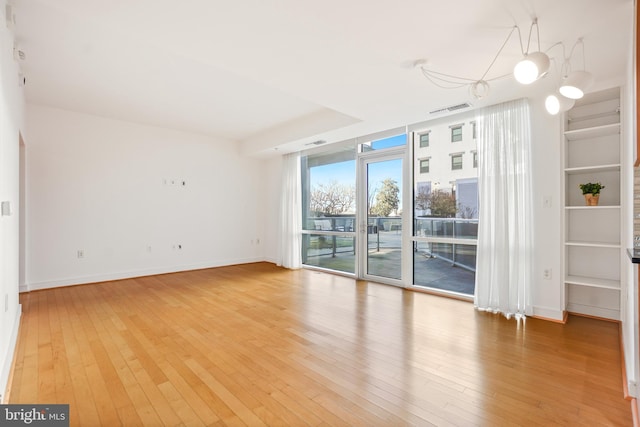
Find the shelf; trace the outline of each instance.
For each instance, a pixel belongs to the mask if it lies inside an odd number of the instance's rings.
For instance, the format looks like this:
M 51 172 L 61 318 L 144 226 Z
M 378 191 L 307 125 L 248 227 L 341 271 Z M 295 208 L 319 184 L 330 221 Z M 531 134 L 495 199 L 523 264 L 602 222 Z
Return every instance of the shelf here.
M 566 241 L 565 244 L 567 246 L 593 247 L 594 248 L 608 248 L 617 249 L 621 248 L 621 244 L 619 243 L 602 242 L 582 241 Z
M 602 204 L 595 206 L 581 205 L 577 206 L 565 206 L 565 209 L 570 210 L 604 210 L 609 209 L 618 210 L 622 207 L 619 205 L 600 205 Z
M 590 287 L 606 289 L 620 291 L 620 281 L 613 280 L 599 279 L 590 277 L 574 276 L 569 276 L 564 279 L 566 284 L 576 285 Z
M 617 164 L 599 165 L 589 166 L 585 167 L 565 168 L 565 173 L 569 175 L 584 174 L 603 172 L 613 172 L 620 171 L 621 166 L 618 162 Z
M 565 206 L 566 211 L 567 210 L 587 210 L 594 211 L 611 209 L 612 210 L 620 210 L 621 206 L 619 205 L 602 205 L 594 206 L 580 205 L 578 206 Z
M 620 205 L 604 205 L 592 206 L 582 205 L 580 206 L 565 206 L 566 211 L 567 210 L 598 210 L 611 209 L 615 209 L 619 210 L 620 209 Z
M 614 123 L 605 125 L 574 130 L 565 131 L 564 134 L 567 140 L 571 141 L 576 140 L 593 138 L 620 133 L 620 123 Z
M 624 195 L 621 182 L 623 173 L 627 171 L 623 158 L 622 126 L 621 121 L 624 115 L 620 113 L 620 88 L 614 88 L 603 91 L 588 94 L 564 115 L 564 130 L 562 138 L 562 178 L 561 199 L 563 203 L 562 245 L 563 253 L 561 278 L 563 278 L 563 304 L 566 311 L 616 320 L 620 320 L 621 290 L 621 270 L 624 237 L 621 232 L 622 212 L 628 202 Z M 588 182 L 599 182 L 607 188 L 601 193 L 598 206 L 587 206 L 579 185 Z

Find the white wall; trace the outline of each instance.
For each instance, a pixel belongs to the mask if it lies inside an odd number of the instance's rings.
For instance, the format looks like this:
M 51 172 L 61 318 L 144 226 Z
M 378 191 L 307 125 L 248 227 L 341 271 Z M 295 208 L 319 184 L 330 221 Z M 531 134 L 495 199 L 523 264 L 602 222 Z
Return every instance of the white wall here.
M 40 106 L 27 105 L 27 229 L 26 289 L 34 289 L 263 260 L 263 222 L 260 213 L 264 208 L 263 162 L 240 155 L 237 145 L 203 136 L 109 119 Z M 80 259 L 77 251 L 84 251 Z
M 277 259 L 277 253 L 279 240 L 278 229 L 280 222 L 280 197 L 282 189 L 282 157 L 278 157 L 267 160 L 266 164 L 264 181 L 266 186 L 265 190 L 265 194 L 270 195 L 266 199 L 264 207 L 264 220 L 266 225 L 264 231 L 264 245 L 265 260 L 271 262 L 276 263 Z
M 19 133 L 23 129 L 24 107 L 23 89 L 18 86 L 19 69 L 12 57 L 13 38 L 4 24 L 5 1 L 0 1 L 0 22 L 4 23 L 0 27 L 0 201 L 8 201 L 11 205 L 11 216 L 0 216 L 0 396 L 0 401 L 5 401 L 5 393 L 16 341 L 20 315 L 20 308 L 18 296 L 19 264 L 19 220 L 20 216 L 19 205 Z
M 534 219 L 534 273 L 532 291 L 532 302 L 534 315 L 555 320 L 562 320 L 564 308 L 563 303 L 564 284 L 561 275 L 561 245 L 562 241 L 561 230 L 561 211 L 563 204 L 561 197 L 561 116 L 551 116 L 545 111 L 544 100 L 543 96 L 530 99 L 532 130 L 532 152 Z M 542 279 L 544 269 L 551 269 L 551 280 Z M 547 196 L 551 201 L 551 207 L 544 207 L 543 200 Z

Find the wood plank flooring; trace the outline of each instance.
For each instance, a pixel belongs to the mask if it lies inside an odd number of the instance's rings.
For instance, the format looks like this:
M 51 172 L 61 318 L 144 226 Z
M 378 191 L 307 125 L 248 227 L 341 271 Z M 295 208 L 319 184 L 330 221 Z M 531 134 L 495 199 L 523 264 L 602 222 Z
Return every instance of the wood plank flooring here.
M 468 426 L 535 425 L 631 426 L 630 403 L 623 398 L 618 324 L 572 316 L 565 325 L 530 318 L 520 323 L 495 315 L 475 311 L 470 303 L 307 270 L 287 271 L 266 263 L 259 263 L 39 291 L 21 295 L 23 312 L 14 377 L 10 397 L 11 403 L 70 403 L 71 425 L 94 426 L 138 425 L 231 426 L 398 426 L 409 425 Z

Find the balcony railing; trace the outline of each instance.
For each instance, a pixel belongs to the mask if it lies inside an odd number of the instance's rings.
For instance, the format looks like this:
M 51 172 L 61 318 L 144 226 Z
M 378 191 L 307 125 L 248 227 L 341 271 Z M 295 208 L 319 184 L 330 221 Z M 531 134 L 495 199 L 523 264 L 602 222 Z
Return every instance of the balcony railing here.
M 476 267 L 476 251 L 478 228 L 478 219 L 446 218 L 429 218 L 416 218 L 414 224 L 415 235 L 414 242 L 414 252 L 423 252 L 425 256 L 444 260 L 475 273 Z
M 478 219 L 448 218 L 419 217 L 414 220 L 415 237 L 438 237 L 460 239 L 458 238 L 471 239 L 477 239 L 478 225 Z M 338 216 L 334 217 L 308 217 L 305 229 L 307 233 L 315 231 L 354 232 L 356 228 L 354 216 Z M 368 217 L 368 226 L 375 226 L 380 231 L 397 231 L 401 230 L 402 224 L 402 217 Z
M 414 233 L 412 237 L 414 254 L 414 284 L 469 294 L 473 294 L 474 274 L 476 267 L 476 252 L 478 225 L 478 219 L 418 217 L 414 221 Z M 355 266 L 356 227 L 355 216 L 338 216 L 336 217 L 315 217 L 306 219 L 307 229 L 303 231 L 303 263 L 309 265 L 353 273 Z M 383 248 L 400 248 L 402 244 L 402 217 L 369 217 L 367 227 L 368 239 L 368 250 L 375 252 Z M 446 264 L 462 268 L 455 270 L 446 270 Z M 400 270 L 401 264 L 396 265 L 388 265 L 387 268 Z
M 420 218 L 414 220 L 415 237 L 434 237 L 456 239 L 469 239 L 476 240 L 478 233 L 478 219 L 448 218 L 436 218 L 430 217 Z

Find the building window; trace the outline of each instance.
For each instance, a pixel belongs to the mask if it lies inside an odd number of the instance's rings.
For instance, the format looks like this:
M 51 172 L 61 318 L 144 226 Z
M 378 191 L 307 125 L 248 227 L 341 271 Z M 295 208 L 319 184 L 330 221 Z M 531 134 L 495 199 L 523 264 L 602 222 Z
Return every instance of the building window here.
M 478 158 L 477 151 L 475 151 L 471 154 L 473 154 L 473 168 L 477 168 L 478 166 Z
M 451 142 L 457 142 L 462 141 L 462 125 L 451 126 Z
M 430 160 L 428 159 L 421 159 L 420 162 L 420 173 L 429 173 L 429 164 Z
M 428 131 L 427 133 L 421 134 L 419 136 L 419 144 L 420 148 L 430 147 L 429 146 L 429 137 L 430 133 Z
M 456 154 L 451 156 L 451 170 L 461 170 L 463 167 L 463 161 L 462 154 Z
M 477 130 L 476 122 L 474 121 L 471 122 L 472 126 L 472 137 L 475 141 L 476 137 L 476 128 Z

